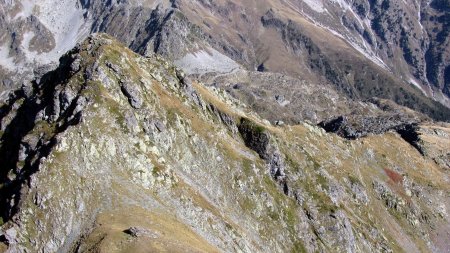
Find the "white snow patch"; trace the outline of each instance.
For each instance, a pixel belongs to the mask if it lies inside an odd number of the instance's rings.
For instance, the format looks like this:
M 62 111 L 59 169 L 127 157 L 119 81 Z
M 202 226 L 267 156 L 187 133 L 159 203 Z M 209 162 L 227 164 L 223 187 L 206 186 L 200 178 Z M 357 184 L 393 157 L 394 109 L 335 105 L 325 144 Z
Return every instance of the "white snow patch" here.
M 25 59 L 23 62 L 17 62 L 17 64 L 12 64 L 14 59 L 8 59 L 4 56 L 8 54 L 8 47 L 2 48 L 0 63 L 3 67 L 13 71 L 18 71 L 22 68 L 30 63 L 34 63 L 38 65 L 44 65 L 57 62 L 60 56 L 71 49 L 88 35 L 88 25 L 83 17 L 84 11 L 77 1 L 71 0 L 22 0 L 17 4 L 21 4 L 21 11 L 12 18 L 9 22 L 17 22 L 17 19 L 24 19 L 34 15 L 51 33 L 55 40 L 55 47 L 50 52 L 44 53 L 31 52 L 29 49 L 31 39 L 36 35 L 32 28 L 28 29 L 22 34 L 23 38 L 21 42 L 21 48 L 24 53 Z
M 424 29 L 421 22 L 421 8 L 420 3 L 416 4 L 418 5 L 417 10 L 418 8 L 418 23 L 420 27 L 422 35 L 423 37 Z
M 35 3 L 32 2 L 34 1 L 26 0 L 22 0 L 20 4 L 22 5 L 21 10 L 21 11 L 17 13 L 13 19 L 26 18 L 32 15 L 34 7 L 35 7 Z
M 340 33 L 329 27 L 317 22 L 312 18 L 306 14 L 302 14 L 304 15 L 315 25 L 317 26 L 325 29 L 335 36 L 339 37 L 348 42 L 351 46 L 362 54 L 367 58 L 379 66 L 389 71 L 389 67 L 385 64 L 383 60 L 374 53 L 370 47 L 366 45 L 365 41 L 361 36 L 362 46 L 353 38 L 346 34 L 345 33 L 345 37 L 342 33 Z
M 370 28 L 371 28 L 372 24 L 371 25 L 371 20 L 366 17 L 363 22 L 364 22 L 367 27 Z M 371 32 L 371 29 L 370 30 Z
M 364 48 L 362 47 L 356 42 L 349 38 L 346 38 L 347 42 L 355 49 L 365 56 L 367 58 L 379 66 L 389 71 L 389 68 L 380 57 L 379 57 L 369 48 L 365 46 Z
M 72 48 L 78 41 L 78 32 L 84 22 L 83 14 L 83 10 L 78 6 L 77 1 L 68 0 L 52 1 L 38 1 L 37 5 L 39 5 L 40 12 L 39 19 L 54 35 L 56 43 L 56 51 L 60 51 L 60 54 Z
M 348 3 L 344 0 L 331 0 L 331 2 L 339 4 L 339 6 L 343 8 L 347 8 L 348 7 Z
M 28 31 L 23 34 L 23 39 L 21 45 L 23 49 L 25 52 L 29 51 L 29 45 L 31 40 L 35 35 L 35 33 L 31 31 Z
M 361 40 L 363 45 L 361 46 L 359 42 L 356 41 L 348 35 L 346 34 L 345 36 L 341 33 L 338 32 L 333 29 L 318 22 L 306 13 L 302 13 L 305 17 L 315 25 L 319 27 L 323 28 L 330 32 L 332 34 L 348 42 L 351 46 L 362 54 L 367 58 L 379 66 L 389 71 L 390 71 L 389 68 L 380 57 L 378 57 L 376 53 L 374 53 L 370 47 L 366 45 L 365 41 L 362 37 Z
M 317 12 L 321 13 L 325 11 L 324 6 L 322 0 L 303 0 L 303 2 L 307 4 L 311 9 Z
M 423 88 L 417 81 L 412 78 L 411 79 L 410 77 L 409 82 L 418 88 L 423 94 L 427 96 L 427 94 Z
M 217 73 L 232 73 L 240 69 L 240 65 L 231 59 L 212 48 L 208 48 L 207 51 L 203 50 L 198 51 L 194 53 L 187 54 L 182 58 L 174 61 L 175 65 L 181 68 L 188 74 L 202 74 L 214 72 Z
M 12 71 L 16 69 L 16 68 L 13 57 L 9 57 L 9 50 L 8 48 L 4 46 L 0 46 L 0 64 L 5 70 Z
M 364 23 L 361 19 L 354 11 L 350 6 L 346 6 L 349 8 L 347 8 L 352 14 L 356 19 L 362 27 L 364 27 Z

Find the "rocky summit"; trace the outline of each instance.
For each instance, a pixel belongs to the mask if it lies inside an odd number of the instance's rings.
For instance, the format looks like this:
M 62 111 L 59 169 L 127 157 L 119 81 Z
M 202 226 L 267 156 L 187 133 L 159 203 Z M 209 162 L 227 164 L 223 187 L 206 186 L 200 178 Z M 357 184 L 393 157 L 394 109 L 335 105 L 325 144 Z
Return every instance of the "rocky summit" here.
M 448 1 L 384 0 L 268 0 L 252 1 L 230 0 L 60 0 L 0 0 L 0 253 L 37 252 L 263 252 L 450 252 L 450 135 Z

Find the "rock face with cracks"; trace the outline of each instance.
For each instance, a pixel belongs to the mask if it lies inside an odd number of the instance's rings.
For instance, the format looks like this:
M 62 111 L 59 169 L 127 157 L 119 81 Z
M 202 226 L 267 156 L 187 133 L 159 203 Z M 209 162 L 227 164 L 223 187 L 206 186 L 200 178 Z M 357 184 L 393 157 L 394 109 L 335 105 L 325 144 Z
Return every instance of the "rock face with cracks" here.
M 348 141 L 311 124 L 274 126 L 219 89 L 208 88 L 195 80 L 185 77 L 183 72 L 159 56 L 140 57 L 107 35 L 99 34 L 90 37 L 60 59 L 59 68 L 43 76 L 33 87 L 17 90 L 0 106 L 0 158 L 2 162 L 0 178 L 1 222 L 0 251 L 11 252 L 303 252 L 440 252 L 448 250 L 450 194 L 446 145 L 449 129 L 448 125 L 420 124 L 421 138 L 417 143 L 426 151 L 421 153 L 398 133 L 388 132 Z M 437 145 L 435 141 L 438 137 L 444 140 Z

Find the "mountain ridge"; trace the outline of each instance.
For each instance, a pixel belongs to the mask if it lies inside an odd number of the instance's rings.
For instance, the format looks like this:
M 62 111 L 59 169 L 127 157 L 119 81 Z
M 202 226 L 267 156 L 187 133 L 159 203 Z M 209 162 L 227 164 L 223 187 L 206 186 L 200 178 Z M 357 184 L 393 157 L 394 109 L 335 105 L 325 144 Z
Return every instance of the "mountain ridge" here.
M 445 147 L 450 133 L 448 125 L 436 126 L 432 122 L 419 124 L 417 145 L 422 149 L 422 153 L 393 131 L 349 141 L 310 124 L 276 126 L 265 120 L 220 89 L 209 87 L 189 78 L 179 69 L 157 55 L 139 56 L 103 33 L 91 37 L 62 58 L 60 68 L 40 81 L 34 90 L 25 90 L 8 104 L 2 106 L 0 156 L 12 159 L 6 171 L 2 170 L 2 224 L 1 246 L 6 252 L 35 251 L 89 252 L 93 251 L 128 252 L 157 250 L 206 252 L 217 251 L 248 252 L 281 251 L 308 252 L 317 251 L 385 251 L 432 252 L 446 249 L 445 239 L 450 230 L 448 212 L 448 151 Z M 10 145 L 6 140 L 15 140 L 16 145 Z
M 261 70 L 284 74 L 318 86 L 326 85 L 328 89 L 336 89 L 342 97 L 358 100 L 365 100 L 374 96 L 393 100 L 397 103 L 425 113 L 438 120 L 449 120 L 450 110 L 423 96 L 424 92 L 448 107 L 448 101 L 440 90 L 446 90 L 445 71 L 446 48 L 445 31 L 445 4 L 435 1 L 424 7 L 414 0 L 406 7 L 406 2 L 398 1 L 367 2 L 363 1 L 348 2 L 344 1 L 319 2 L 312 6 L 310 1 L 296 2 L 286 1 L 245 2 L 234 0 L 214 3 L 205 1 L 130 1 L 109 3 L 82 1 L 76 5 L 84 15 L 79 19 L 84 23 L 79 30 L 78 40 L 91 32 L 105 32 L 114 36 L 140 54 L 157 52 L 182 67 L 195 66 L 201 77 L 205 73 L 218 76 L 226 75 L 233 76 L 233 72 L 242 68 L 248 71 Z M 340 113 L 317 118 L 299 115 L 296 122 L 307 119 L 317 123 L 328 118 L 345 114 L 345 110 Z M 22 18 L 8 20 L 20 15 L 5 9 L 5 27 L 10 23 L 19 22 Z M 437 33 L 439 44 L 430 42 L 426 34 L 433 25 Z M 222 62 L 230 62 L 217 67 L 203 62 L 205 57 Z M 20 32 L 13 48 L 18 52 L 25 50 L 20 45 Z M 398 12 L 403 6 L 410 21 L 406 22 Z M 4 77 L 4 87 L 20 85 Z M 428 64 L 437 66 L 435 74 L 427 74 L 431 68 L 424 68 Z M 13 42 L 5 32 L 3 45 Z M 428 79 L 434 82 L 438 88 L 430 88 Z M 294 113 L 285 108 L 278 107 L 289 115 Z M 39 23 L 39 14 L 30 12 L 37 17 L 33 22 Z M 429 53 L 424 52 L 426 44 L 430 46 Z M 20 2 L 10 8 L 20 9 Z M 418 34 L 410 34 L 406 26 Z M 57 15 L 49 11 L 48 16 Z M 284 96 L 289 94 L 274 94 Z

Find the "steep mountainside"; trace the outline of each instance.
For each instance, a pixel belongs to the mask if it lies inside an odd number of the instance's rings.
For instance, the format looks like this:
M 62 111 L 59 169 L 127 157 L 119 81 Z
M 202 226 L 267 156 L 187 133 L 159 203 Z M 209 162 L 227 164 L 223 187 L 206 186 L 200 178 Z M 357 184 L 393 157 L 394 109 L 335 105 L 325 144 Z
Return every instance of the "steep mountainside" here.
M 56 1 L 48 0 L 25 0 L 21 1 L 1 0 L 0 3 L 0 74 L 4 88 L 13 88 L 21 85 L 19 81 L 33 79 L 33 70 L 38 76 L 43 74 L 66 52 L 71 49 L 88 35 L 90 31 L 89 23 L 83 16 L 86 11 L 82 9 L 79 1 L 67 0 Z M 13 81 L 19 82 L 14 86 Z M 12 72 L 12 76 L 7 74 Z
M 298 3 L 296 7 L 310 19 L 341 37 L 352 45 L 356 49 L 362 52 L 375 63 L 391 71 L 405 81 L 417 86 L 429 95 L 449 102 L 443 95 L 449 96 L 450 81 L 448 76 L 449 66 L 449 24 L 450 2 L 438 0 L 428 1 L 405 0 L 401 1 L 383 0 L 374 1 L 358 0 L 351 1 L 347 0 L 337 1 L 303 1 L 305 3 Z M 316 2 L 315 6 L 308 2 Z
M 105 32 L 115 37 L 135 51 L 143 55 L 156 52 L 173 61 L 187 73 L 197 77 L 209 85 L 222 86 L 240 84 L 247 88 L 244 94 L 239 91 L 234 92 L 248 104 L 254 104 L 252 98 L 260 93 L 262 88 L 268 90 L 264 99 L 273 101 L 277 97 L 289 97 L 291 90 L 303 91 L 302 86 L 307 85 L 314 94 L 325 92 L 326 101 L 307 103 L 291 101 L 291 108 L 270 103 L 275 106 L 253 107 L 260 113 L 267 111 L 287 116 L 280 120 L 297 122 L 307 119 L 317 123 L 325 119 L 355 110 L 358 106 L 351 105 L 351 101 L 364 101 L 373 97 L 391 99 L 397 103 L 422 112 L 437 120 L 448 121 L 450 117 L 450 103 L 448 99 L 449 76 L 448 1 L 414 1 L 410 0 L 356 1 L 310 1 L 273 0 L 255 1 L 154 0 L 100 1 L 62 1 L 61 6 L 66 5 L 74 9 L 72 17 L 61 17 L 59 4 L 54 8 L 48 8 L 47 2 L 13 1 L 2 0 L 3 33 L 0 38 L 3 72 L 3 88 L 20 86 L 16 77 L 20 79 L 25 75 L 9 75 L 5 72 L 15 73 L 14 66 L 26 73 L 33 66 L 40 66 L 48 61 L 36 58 L 36 54 L 49 60 L 57 60 L 57 55 L 91 32 Z M 352 100 L 330 111 L 323 110 L 324 104 L 333 104 L 326 100 L 332 97 L 340 101 Z M 298 114 L 294 108 L 309 107 Z M 286 83 L 291 85 L 283 89 L 278 87 Z M 43 71 L 38 69 L 35 74 L 39 77 Z M 281 82 L 271 83 L 274 79 Z M 265 73 L 260 76 L 257 71 Z
M 2 162 L 0 184 L 1 215 L 2 219 L 0 251 L 15 252 L 340 252 L 448 252 L 450 194 L 449 173 L 450 156 L 448 152 L 450 125 L 408 123 L 402 128 L 393 128 L 388 132 L 351 141 L 307 123 L 288 126 L 274 126 L 232 98 L 223 90 L 206 86 L 189 78 L 179 69 L 159 56 L 149 54 L 145 57 L 134 53 L 108 36 L 100 34 L 92 36 L 60 59 L 59 67 L 33 83 L 33 87 L 19 89 L 1 105 L 0 158 Z M 371 101 L 386 113 L 392 105 L 384 101 Z

